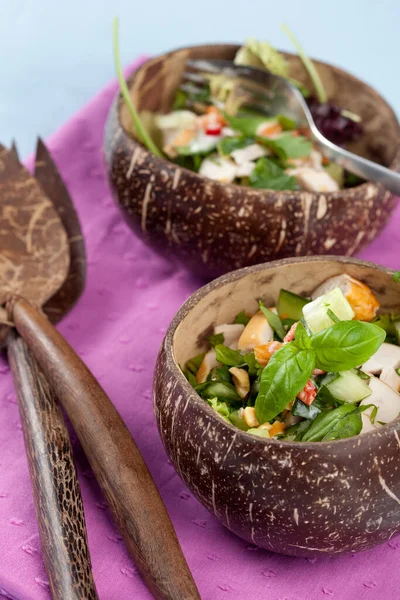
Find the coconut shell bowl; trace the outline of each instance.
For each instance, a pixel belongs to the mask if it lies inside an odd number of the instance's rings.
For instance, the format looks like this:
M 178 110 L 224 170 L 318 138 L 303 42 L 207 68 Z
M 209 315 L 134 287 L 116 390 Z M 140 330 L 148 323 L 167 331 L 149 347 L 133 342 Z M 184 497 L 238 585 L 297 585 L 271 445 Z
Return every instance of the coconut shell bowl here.
M 129 225 L 148 245 L 165 255 L 169 253 L 198 275 L 210 278 L 235 269 L 285 257 L 323 254 L 352 255 L 373 240 L 388 220 L 395 206 L 396 199 L 380 185 L 369 183 L 331 193 L 263 190 L 214 181 L 150 153 L 132 136 L 132 123 L 122 97 L 118 94 L 110 111 L 105 131 L 105 158 L 111 189 Z M 360 115 L 365 129 L 363 137 L 348 149 L 397 170 L 400 163 L 400 126 L 391 108 L 375 90 L 350 74 L 336 67 L 315 61 L 331 101 Z M 233 45 L 205 45 L 177 50 L 148 61 L 129 78 L 128 85 L 135 105 L 141 113 L 151 112 L 164 113 L 169 111 L 188 58 L 220 58 L 232 60 L 240 46 Z M 291 75 L 312 89 L 300 59 L 296 55 L 285 54 L 291 65 Z
M 244 432 L 227 423 L 198 395 L 186 380 L 179 367 L 191 357 L 205 350 L 204 339 L 214 325 L 232 322 L 235 315 L 244 309 L 250 313 L 257 311 L 260 296 L 269 305 L 273 305 L 281 287 L 306 296 L 328 277 L 346 273 L 365 282 L 376 294 L 381 303 L 381 312 L 398 312 L 400 305 L 400 284 L 393 282 L 393 272 L 366 262 L 348 258 L 329 256 L 280 260 L 235 271 L 219 278 L 202 288 L 190 297 L 176 315 L 167 332 L 157 362 L 154 385 L 154 408 L 159 429 L 166 451 L 176 470 L 193 494 L 228 529 L 248 542 L 277 553 L 307 557 L 334 555 L 365 550 L 384 542 L 400 531 L 400 419 L 372 432 L 332 442 L 293 442 L 261 438 Z

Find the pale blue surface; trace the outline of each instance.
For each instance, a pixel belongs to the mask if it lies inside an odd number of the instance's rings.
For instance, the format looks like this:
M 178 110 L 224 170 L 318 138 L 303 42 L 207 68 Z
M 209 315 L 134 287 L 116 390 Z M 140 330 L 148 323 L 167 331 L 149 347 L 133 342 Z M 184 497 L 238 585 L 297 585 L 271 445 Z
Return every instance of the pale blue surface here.
M 112 17 L 119 14 L 120 20 L 122 58 L 126 64 L 142 53 L 157 53 L 177 46 L 208 41 L 239 41 L 251 36 L 269 40 L 278 47 L 290 49 L 290 44 L 278 27 L 283 20 L 290 26 L 306 47 L 309 54 L 344 67 L 375 86 L 400 114 L 400 93 L 398 58 L 400 54 L 399 30 L 400 20 L 400 0 L 338 0 L 331 2 L 320 0 L 275 0 L 232 1 L 206 0 L 199 2 L 185 2 L 181 0 L 110 1 L 90 0 L 0 0 L 0 140 L 7 144 L 16 137 L 22 156 L 33 150 L 37 133 L 45 138 L 67 119 L 114 75 L 111 48 Z

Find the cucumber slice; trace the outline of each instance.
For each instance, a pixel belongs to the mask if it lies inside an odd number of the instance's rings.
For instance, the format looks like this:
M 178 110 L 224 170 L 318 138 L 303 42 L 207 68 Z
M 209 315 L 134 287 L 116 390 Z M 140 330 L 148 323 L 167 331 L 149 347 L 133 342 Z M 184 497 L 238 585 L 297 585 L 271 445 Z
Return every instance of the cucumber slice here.
M 295 294 L 285 289 L 281 289 L 279 295 L 277 304 L 277 308 L 278 314 L 281 319 L 291 319 L 297 321 L 301 319 L 303 315 L 302 310 L 304 306 L 310 302 L 310 300 L 301 296 Z
M 335 399 L 341 402 L 352 403 L 357 403 L 371 395 L 372 391 L 367 382 L 360 378 L 356 370 L 352 369 L 347 371 L 340 372 L 338 377 L 327 382 L 325 386 Z
M 306 321 L 312 332 L 316 333 L 333 325 L 334 321 L 328 313 L 330 310 L 340 320 L 352 320 L 355 314 L 351 306 L 340 288 L 334 288 L 333 290 L 319 297 L 315 300 L 307 304 L 303 307 L 303 314 Z
M 232 424 L 236 427 L 246 432 L 249 428 L 243 418 L 239 415 L 239 410 L 234 410 L 236 411 L 231 412 L 229 416 L 229 418 Z
M 261 437 L 268 438 L 270 437 L 268 431 L 266 430 L 261 429 L 257 428 L 251 428 L 247 430 L 247 433 L 249 433 L 253 435 Z

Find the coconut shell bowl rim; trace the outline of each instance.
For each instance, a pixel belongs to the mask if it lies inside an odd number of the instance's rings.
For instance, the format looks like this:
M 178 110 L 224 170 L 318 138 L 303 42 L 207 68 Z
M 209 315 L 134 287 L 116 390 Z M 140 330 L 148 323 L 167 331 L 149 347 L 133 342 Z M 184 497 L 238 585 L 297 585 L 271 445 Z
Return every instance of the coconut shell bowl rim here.
M 311 442 L 299 442 L 264 438 L 250 434 L 237 428 L 217 415 L 216 411 L 201 398 L 186 379 L 175 358 L 174 349 L 174 342 L 175 334 L 180 324 L 189 314 L 194 307 L 213 290 L 222 287 L 228 283 L 239 280 L 249 274 L 291 265 L 310 262 L 327 262 L 331 261 L 339 263 L 345 268 L 346 264 L 356 265 L 369 268 L 383 273 L 393 278 L 395 271 L 368 261 L 347 257 L 340 257 L 333 255 L 323 255 L 325 256 L 287 258 L 242 268 L 228 273 L 217 278 L 200 288 L 187 299 L 175 315 L 169 326 L 162 344 L 166 353 L 166 363 L 164 368 L 168 369 L 173 377 L 177 378 L 184 392 L 190 397 L 190 401 L 198 404 L 199 408 L 205 411 L 212 421 L 223 425 L 237 435 L 239 444 L 241 436 L 245 436 L 245 441 L 254 445 L 263 446 L 272 444 L 276 448 L 294 449 L 298 450 L 305 449 L 317 451 L 333 449 L 338 450 L 340 446 L 348 443 L 351 438 L 345 438 L 338 440 Z M 379 437 L 383 431 L 388 434 L 397 430 L 400 419 L 400 414 L 396 419 L 379 429 L 360 434 L 363 438 L 368 435 L 371 440 L 372 436 Z M 156 402 L 155 391 L 153 401 Z M 400 297 L 400 283 L 398 288 Z
M 210 181 L 213 185 L 229 190 L 239 188 L 250 190 L 254 194 L 266 199 L 269 195 L 292 198 L 302 194 L 305 190 L 279 190 L 261 189 L 230 183 L 225 183 L 210 179 L 196 172 L 181 166 L 164 156 L 158 157 L 145 147 L 125 126 L 121 118 L 121 111 L 125 102 L 119 89 L 117 95 L 117 111 L 119 123 L 123 131 L 127 135 L 145 151 L 152 155 L 155 167 L 160 171 L 167 165 L 178 168 L 200 182 L 205 180 Z M 327 67 L 335 73 L 341 73 L 352 78 L 379 96 L 381 100 L 388 108 L 392 114 L 398 130 L 398 143 L 390 164 L 384 165 L 396 170 L 400 162 L 400 123 L 393 109 L 387 101 L 375 88 L 346 70 L 330 63 L 312 58 L 314 65 Z M 136 76 L 144 68 L 151 66 L 151 64 L 180 52 L 201 49 L 209 46 L 209 44 L 199 44 L 195 45 L 178 47 L 167 52 L 153 56 L 140 65 L 126 80 L 129 92 L 131 92 Z M 334 199 L 347 192 L 351 196 L 354 190 L 365 189 L 367 192 L 367 186 L 374 185 L 377 189 L 383 185 L 368 181 L 356 186 L 340 189 L 336 191 L 326 192 L 307 191 L 311 196 L 318 197 L 322 194 L 328 199 Z M 212 46 L 223 49 L 229 47 L 239 49 L 242 45 L 231 43 L 217 43 Z M 297 54 L 279 50 L 280 53 L 287 57 L 297 57 Z

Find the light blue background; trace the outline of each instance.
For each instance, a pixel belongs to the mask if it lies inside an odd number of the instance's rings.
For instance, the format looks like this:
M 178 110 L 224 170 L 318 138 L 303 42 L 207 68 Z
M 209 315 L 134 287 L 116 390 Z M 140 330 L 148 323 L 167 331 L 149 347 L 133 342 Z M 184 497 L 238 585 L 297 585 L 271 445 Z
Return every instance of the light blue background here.
M 293 30 L 311 55 L 346 68 L 372 84 L 388 99 L 399 115 L 400 111 L 399 59 L 400 55 L 400 0 L 285 0 L 231 0 L 205 0 L 192 2 L 180 0 L 105 1 L 95 0 L 0 0 L 0 141 L 6 144 L 16 137 L 22 156 L 33 150 L 37 133 L 45 138 L 67 119 L 114 75 L 111 48 L 112 16 L 120 16 L 121 55 L 125 65 L 141 53 L 156 53 L 185 44 L 218 41 L 239 41 L 251 36 L 266 39 L 279 48 L 290 49 L 290 44 L 279 28 L 284 20 Z

